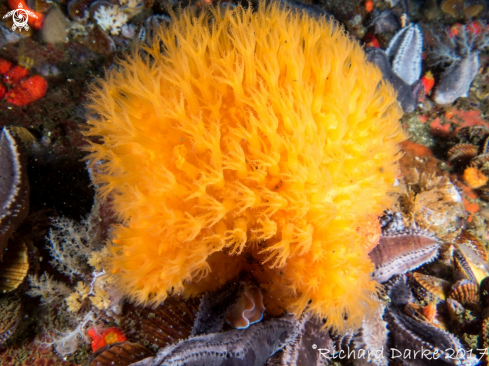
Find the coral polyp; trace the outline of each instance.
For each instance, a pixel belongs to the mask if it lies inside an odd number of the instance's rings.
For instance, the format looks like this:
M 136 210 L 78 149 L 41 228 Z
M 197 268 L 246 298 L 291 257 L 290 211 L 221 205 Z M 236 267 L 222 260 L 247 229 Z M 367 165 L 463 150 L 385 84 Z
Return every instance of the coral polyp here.
M 232 9 L 211 8 L 198 13 L 188 8 L 173 15 L 173 22 L 156 30 L 154 39 L 129 56 L 92 87 L 88 136 L 100 136 L 99 143 L 91 142 L 88 150 L 95 184 L 101 197 L 112 196 L 114 210 L 123 224 L 114 228 L 104 268 L 113 274 L 115 282 L 127 297 L 139 304 L 159 304 L 170 294 L 191 295 L 215 289 L 247 270 L 264 291 L 265 302 L 280 297 L 286 310 L 301 313 L 310 301 L 309 309 L 314 315 L 326 318 L 326 325 L 339 329 L 359 325 L 365 314 L 378 308 L 374 295 L 378 285 L 370 276 L 374 268 L 368 254 L 381 233 L 377 217 L 394 202 L 395 181 L 398 174 L 399 142 L 406 138 L 398 121 L 402 113 L 392 87 L 384 81 L 378 68 L 367 62 L 362 48 L 346 34 L 339 24 L 272 3 L 259 5 L 256 10 L 239 6 Z

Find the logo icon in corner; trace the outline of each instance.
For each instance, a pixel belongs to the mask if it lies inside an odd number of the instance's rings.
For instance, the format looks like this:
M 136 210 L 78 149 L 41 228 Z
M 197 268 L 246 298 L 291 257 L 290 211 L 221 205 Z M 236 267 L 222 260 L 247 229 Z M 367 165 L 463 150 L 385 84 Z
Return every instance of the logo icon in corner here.
M 18 8 L 7 13 L 3 18 L 4 19 L 9 17 L 12 16 L 14 24 L 12 26 L 12 30 L 15 31 L 18 27 L 20 31 L 24 28 L 27 32 L 29 29 L 29 27 L 27 23 L 28 21 L 29 16 L 33 16 L 35 18 L 39 18 L 36 14 L 29 10 L 25 9 L 23 9 L 22 3 L 19 3 Z

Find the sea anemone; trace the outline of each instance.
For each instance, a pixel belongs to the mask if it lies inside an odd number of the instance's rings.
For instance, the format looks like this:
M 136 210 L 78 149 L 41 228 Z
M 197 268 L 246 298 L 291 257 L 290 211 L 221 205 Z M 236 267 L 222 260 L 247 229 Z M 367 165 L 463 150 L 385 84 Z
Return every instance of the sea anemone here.
M 339 24 L 273 3 L 259 5 L 256 10 L 239 6 L 233 9 L 211 8 L 198 13 L 188 8 L 172 15 L 173 21 L 156 29 L 154 39 L 130 55 L 92 87 L 88 136 L 100 138 L 88 148 L 93 177 L 101 199 L 111 194 L 114 210 L 122 224 L 114 228 L 104 268 L 115 276 L 115 282 L 127 297 L 139 304 L 159 304 L 170 294 L 190 295 L 215 289 L 247 270 L 264 291 L 265 303 L 272 297 L 286 310 L 299 314 L 307 307 L 316 316 L 326 319 L 326 325 L 338 329 L 360 325 L 366 312 L 376 310 L 378 303 L 374 296 L 378 285 L 370 276 L 374 267 L 367 254 L 379 238 L 370 228 L 380 228 L 377 217 L 394 202 L 395 181 L 398 174 L 399 143 L 405 136 L 398 121 L 402 113 L 392 87 L 384 82 L 378 68 L 367 62 L 362 48 L 346 34 Z

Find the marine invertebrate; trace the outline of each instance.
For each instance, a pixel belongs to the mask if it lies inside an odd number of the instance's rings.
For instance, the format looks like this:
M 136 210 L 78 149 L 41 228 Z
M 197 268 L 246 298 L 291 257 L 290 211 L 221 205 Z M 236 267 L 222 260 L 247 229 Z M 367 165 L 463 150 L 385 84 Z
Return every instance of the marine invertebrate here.
M 436 41 L 430 49 L 428 53 L 428 63 L 433 66 L 440 67 L 443 71 L 440 81 L 435 90 L 434 98 L 437 103 L 444 104 L 449 104 L 454 102 L 457 98 L 468 95 L 469 88 L 479 69 L 479 53 L 489 48 L 489 32 L 486 28 L 485 24 L 481 22 L 473 22 L 465 25 L 454 25 L 451 29 L 431 32 L 433 37 Z
M 25 68 L 18 65 L 15 66 L 10 68 L 6 71 L 3 74 L 3 80 L 6 84 L 10 85 L 14 85 L 18 83 L 18 82 L 29 74 L 29 71 Z
M 41 303 L 45 305 L 54 304 L 58 304 L 65 300 L 69 296 L 72 291 L 72 289 L 62 282 L 57 281 L 53 279 L 53 277 L 49 275 L 45 273 L 38 277 L 33 275 L 28 275 L 29 282 L 30 284 L 30 288 L 27 294 L 33 297 L 41 297 Z
M 402 191 L 399 202 L 400 210 L 403 214 L 406 228 L 415 223 L 424 229 L 428 229 L 434 231 L 439 238 L 443 238 L 447 235 L 458 230 L 458 223 L 465 213 L 462 198 L 455 187 L 447 176 L 434 174 L 420 173 L 415 169 L 411 174 L 404 176 L 404 184 L 402 184 Z
M 211 333 L 216 333 L 222 331 L 228 313 L 237 302 L 241 295 L 244 289 L 244 284 L 239 281 L 231 281 L 216 291 L 208 292 L 201 299 L 195 321 L 192 328 L 191 334 L 192 336 Z
M 53 346 L 58 354 L 63 356 L 73 353 L 80 343 L 90 341 L 85 332 L 91 327 L 99 327 L 106 315 L 120 312 L 120 306 L 121 296 L 113 291 L 111 283 L 107 279 L 103 271 L 98 272 L 94 269 L 101 255 L 100 245 L 97 241 L 100 236 L 95 232 L 89 232 L 88 221 L 84 220 L 81 224 L 77 224 L 67 219 L 61 218 L 53 220 L 53 227 L 49 233 L 49 248 L 52 258 L 51 263 L 55 269 L 71 280 L 75 288 L 69 287 L 63 282 L 56 281 L 46 273 L 38 277 L 30 276 L 31 290 L 27 293 L 32 296 L 42 296 L 42 304 L 50 306 L 62 304 L 59 309 L 63 317 L 69 320 L 69 325 L 58 328 L 47 328 L 39 337 L 39 342 L 45 346 Z
M 415 269 L 427 262 L 431 261 L 437 256 L 440 245 L 436 237 L 428 232 L 417 228 L 398 232 L 393 232 L 385 233 L 380 239 L 379 244 L 368 254 L 376 266 L 372 276 L 379 282 L 385 282 L 393 276 L 399 274 Z
M 327 330 L 323 329 L 322 322 L 314 318 L 309 313 L 305 313 L 300 317 L 298 330 L 296 338 L 291 340 L 282 351 L 277 353 L 267 361 L 267 366 L 285 366 L 289 365 L 306 366 L 322 366 L 327 364 L 334 352 L 332 340 Z
M 391 331 L 398 353 L 394 356 L 407 355 L 403 359 L 405 364 L 412 365 L 418 365 L 417 360 L 412 359 L 409 355 L 416 351 L 420 351 L 424 349 L 429 358 L 433 359 L 433 355 L 437 353 L 437 359 L 442 360 L 448 364 L 459 365 L 474 365 L 478 364 L 478 360 L 476 356 L 469 354 L 459 340 L 452 334 L 448 332 L 437 328 L 425 322 L 419 322 L 409 317 L 394 307 L 389 307 L 386 311 L 386 319 L 388 323 L 388 327 Z M 453 359 L 450 354 L 452 349 L 460 357 Z
M 478 150 L 479 150 L 478 146 L 470 144 L 461 143 L 456 145 L 449 149 L 447 153 L 447 157 L 449 161 L 458 164 L 468 163 L 470 160 L 478 155 Z
M 8 241 L 11 235 L 28 215 L 29 209 L 29 184 L 27 176 L 26 159 L 21 152 L 21 147 L 7 128 L 3 126 L 0 136 L 0 260 L 2 260 L 4 252 L 8 244 Z
M 4 59 L 0 59 L 0 74 L 4 75 L 12 66 L 12 64 L 8 61 Z
M 226 320 L 233 328 L 240 329 L 244 329 L 253 324 L 262 320 L 265 308 L 263 304 L 263 297 L 260 288 L 253 284 L 249 283 L 245 285 L 240 297 L 234 305 L 228 312 L 226 315 Z
M 196 315 L 199 311 L 199 298 L 194 298 L 185 300 L 180 297 L 168 297 L 164 303 L 155 309 L 147 307 L 143 308 L 128 304 L 124 307 L 124 311 L 121 318 L 121 329 L 127 334 L 130 341 L 145 344 L 152 350 L 156 351 L 167 346 L 187 338 L 192 335 L 192 331 L 196 324 Z
M 97 23 L 103 30 L 108 32 L 113 35 L 119 34 L 123 25 L 129 20 L 128 16 L 123 12 L 119 6 L 115 5 L 111 5 L 107 6 L 101 6 L 96 10 L 94 15 L 94 19 Z
M 119 328 L 113 327 L 105 329 L 95 328 L 97 327 L 92 327 L 87 331 L 87 335 L 92 338 L 91 347 L 92 345 L 92 351 L 95 352 L 101 348 L 116 343 L 123 342 L 127 341 L 127 337 L 124 334 Z
M 249 271 L 257 283 L 288 309 L 300 314 L 311 299 L 309 310 L 317 316 L 327 318 L 327 326 L 341 328 L 360 324 L 366 312 L 375 310 L 378 301 L 372 296 L 379 285 L 369 277 L 373 266 L 367 254 L 373 244 L 360 228 L 372 226 L 382 211 L 393 203 L 394 182 L 397 176 L 398 143 L 406 137 L 397 121 L 401 114 L 392 87 L 383 81 L 380 71 L 366 60 L 362 49 L 345 34 L 339 25 L 275 3 L 262 4 L 254 11 L 240 6 L 226 10 L 213 8 L 198 15 L 187 9 L 176 15 L 169 25 L 162 24 L 152 43 L 136 53 L 92 88 L 90 128 L 86 136 L 101 136 L 101 144 L 90 142 L 90 166 L 95 167 L 93 177 L 100 196 L 113 196 L 113 207 L 123 224 L 114 228 L 112 241 L 108 246 L 110 253 L 103 264 L 123 293 L 137 303 L 159 304 L 171 293 L 190 295 L 218 288 L 244 271 Z
M 7 88 L 4 84 L 0 83 L 0 98 L 6 96 L 7 101 L 15 105 L 20 106 L 26 105 L 39 99 L 45 96 L 47 88 L 47 82 L 42 76 L 38 75 L 33 76 L 26 79 L 29 74 L 29 70 L 26 68 L 19 65 L 14 66 L 6 60 L 0 59 L 0 74 L 3 75 L 3 82 L 11 88 L 7 93 Z
M 45 96 L 47 89 L 47 82 L 41 75 L 36 75 L 23 80 L 12 89 L 6 93 L 5 97 L 8 102 L 17 106 L 23 106 L 31 103 L 40 99 Z
M 370 364 L 378 366 L 388 366 L 388 358 L 386 349 L 388 332 L 387 329 L 387 323 L 383 320 L 383 316 L 385 309 L 385 304 L 374 315 L 369 318 L 364 320 L 360 329 L 357 334 L 353 337 L 353 347 L 359 352 L 358 354 L 360 357 L 362 349 L 366 356 L 360 358 L 360 360 L 353 360 L 355 365 Z
M 371 20 L 366 25 L 373 28 L 373 33 L 376 34 L 387 32 L 396 32 L 399 28 L 399 22 L 394 12 L 390 8 L 382 11 Z
M 441 364 L 456 365 L 474 365 L 478 364 L 478 359 L 466 350 L 458 338 L 453 334 L 445 330 L 438 328 L 426 321 L 407 315 L 414 309 L 418 307 L 414 303 L 414 298 L 409 285 L 405 282 L 405 276 L 400 276 L 388 284 L 388 294 L 392 301 L 385 311 L 384 318 L 387 322 L 390 331 L 389 336 L 392 342 L 391 344 L 395 346 L 396 352 L 391 352 L 391 358 L 397 360 L 402 359 L 404 365 L 428 365 L 436 361 Z M 424 350 L 426 356 L 422 359 L 413 357 L 414 352 L 420 352 Z M 460 356 L 454 358 L 450 356 L 452 350 Z M 448 299 L 447 303 L 453 300 Z
M 454 140 L 451 144 L 455 144 L 448 150 L 447 155 L 449 161 L 453 163 L 456 171 L 463 171 L 462 177 L 469 187 L 478 190 L 481 198 L 488 201 L 488 190 L 489 162 L 489 130 L 484 126 L 470 126 L 461 128 L 457 133 Z
M 460 280 L 453 284 L 452 287 L 451 292 L 449 296 L 452 299 L 463 305 L 471 304 L 476 306 L 479 301 L 479 288 L 478 284 L 473 282 L 469 280 Z
M 453 254 L 454 260 L 455 274 L 456 278 L 470 280 L 478 285 L 485 277 L 489 276 L 489 268 L 486 262 L 480 257 L 476 251 L 469 247 L 464 245 L 457 245 L 456 249 Z
M 420 286 L 427 292 L 437 299 L 446 300 L 450 287 L 450 285 L 448 281 L 433 276 L 425 275 L 417 272 L 413 273 L 413 277 Z
M 424 89 L 424 94 L 427 95 L 430 93 L 435 83 L 435 80 L 433 75 L 431 71 L 429 71 L 425 73 L 421 79 Z
M 27 246 L 25 244 L 21 239 L 17 239 L 10 244 L 4 254 L 1 266 L 0 267 L 0 292 L 4 293 L 17 289 L 24 280 L 27 275 L 29 268 L 29 258 Z
M 393 71 L 404 81 L 410 86 L 420 79 L 422 62 L 421 56 L 423 49 L 423 38 L 422 33 L 418 25 L 413 23 L 408 26 L 403 28 L 397 32 L 390 42 L 386 52 L 386 54 L 392 66 Z
M 464 180 L 470 188 L 475 189 L 479 188 L 483 186 L 487 183 L 488 179 L 489 178 L 485 175 L 478 169 L 474 167 L 469 167 L 464 170 L 463 177 Z
M 65 329 L 61 331 L 56 329 L 52 330 L 44 335 L 44 339 L 37 342 L 41 346 L 46 348 L 53 347 L 59 355 L 63 356 L 73 354 L 81 343 L 90 343 L 90 339 L 86 333 L 89 328 L 98 325 L 99 319 L 91 310 L 74 321 L 76 327 Z
M 140 360 L 151 356 L 152 352 L 145 347 L 137 343 L 129 342 L 124 342 L 120 343 L 117 343 L 100 350 L 95 353 L 90 363 L 90 366 L 97 366 L 128 365 Z
M 440 104 L 450 104 L 460 97 L 467 97 L 470 86 L 478 72 L 480 66 L 478 53 L 473 53 L 468 56 L 463 58 L 459 61 L 452 63 L 440 77 L 440 82 L 435 89 L 434 98 L 435 101 Z
M 397 98 L 402 107 L 404 112 L 408 113 L 413 111 L 417 107 L 418 99 L 417 95 L 418 95 L 420 84 L 416 82 L 413 86 L 409 85 L 393 71 L 387 56 L 384 51 L 375 47 L 371 47 L 366 50 L 369 61 L 377 65 L 382 72 L 385 79 L 391 83 L 397 92 Z
M 159 350 L 155 357 L 148 358 L 133 364 L 133 366 L 194 365 L 210 364 L 217 365 L 263 365 L 269 357 L 281 349 L 292 340 L 297 337 L 299 323 L 293 315 L 289 314 L 283 317 L 270 319 L 253 325 L 244 330 L 232 330 L 220 333 L 212 333 L 208 335 L 197 336 Z

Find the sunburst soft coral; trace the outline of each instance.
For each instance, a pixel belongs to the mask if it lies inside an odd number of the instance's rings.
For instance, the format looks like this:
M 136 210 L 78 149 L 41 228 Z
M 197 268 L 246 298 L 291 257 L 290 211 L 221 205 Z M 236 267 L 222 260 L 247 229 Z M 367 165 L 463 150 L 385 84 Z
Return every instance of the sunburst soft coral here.
M 171 293 L 193 293 L 217 288 L 255 262 L 257 283 L 268 279 L 266 293 L 286 288 L 288 292 L 287 309 L 300 313 L 312 299 L 309 309 L 317 316 L 327 318 L 327 325 L 339 328 L 360 324 L 366 311 L 377 308 L 373 295 L 377 285 L 370 277 L 373 267 L 367 252 L 372 248 L 371 237 L 363 228 L 392 203 L 399 148 L 396 144 L 405 138 L 398 120 L 401 114 L 393 88 L 384 82 L 379 69 L 367 62 L 362 48 L 346 34 L 339 24 L 273 3 L 259 5 L 256 11 L 238 6 L 234 9 L 213 8 L 198 14 L 189 9 L 174 14 L 172 23 L 161 26 L 151 44 L 134 53 L 92 88 L 88 136 L 101 136 L 101 143 L 92 143 L 88 148 L 99 195 L 113 195 L 113 208 L 124 224 L 115 228 L 106 265 L 125 294 L 138 303 L 160 303 Z

